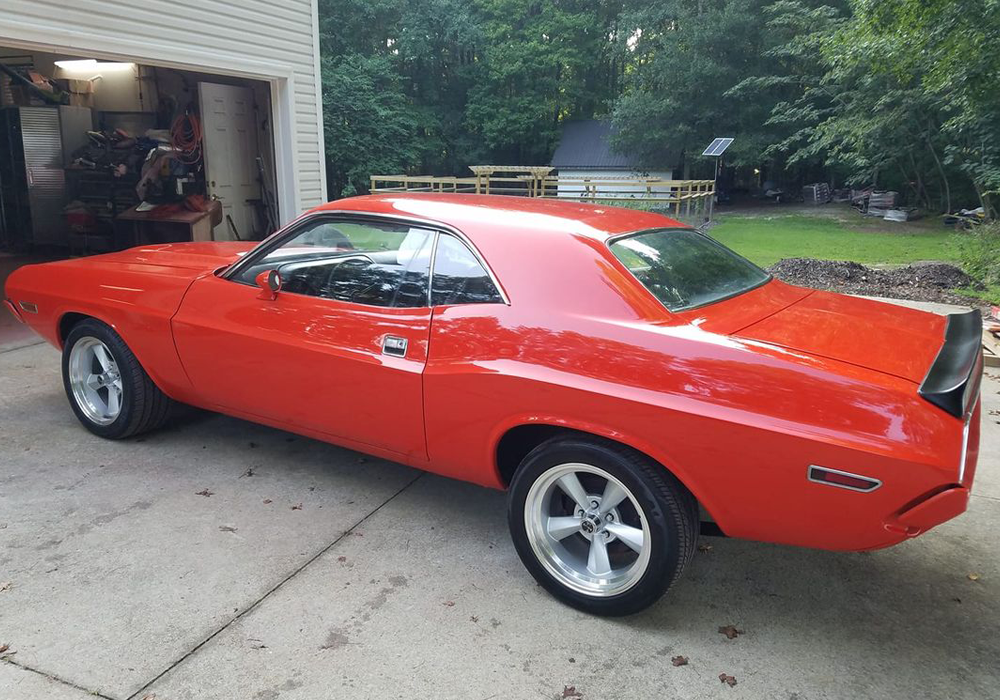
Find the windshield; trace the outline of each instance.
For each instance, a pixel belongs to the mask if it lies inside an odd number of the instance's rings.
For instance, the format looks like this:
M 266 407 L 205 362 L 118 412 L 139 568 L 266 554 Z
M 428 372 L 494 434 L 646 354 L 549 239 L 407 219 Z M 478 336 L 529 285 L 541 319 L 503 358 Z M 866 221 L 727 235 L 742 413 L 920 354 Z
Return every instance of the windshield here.
M 652 294 L 671 311 L 680 311 L 715 302 L 748 291 L 768 281 L 771 277 L 768 273 L 707 236 L 691 229 L 661 229 L 636 234 L 614 240 L 610 246 L 613 253 Z

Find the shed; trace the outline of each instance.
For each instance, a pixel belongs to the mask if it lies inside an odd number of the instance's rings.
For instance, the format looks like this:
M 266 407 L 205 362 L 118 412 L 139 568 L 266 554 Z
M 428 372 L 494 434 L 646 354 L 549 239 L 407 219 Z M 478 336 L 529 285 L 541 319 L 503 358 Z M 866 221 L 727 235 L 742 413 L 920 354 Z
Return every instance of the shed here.
M 651 169 L 641 166 L 634 155 L 616 152 L 612 149 L 611 140 L 615 133 L 613 124 L 607 121 L 592 119 L 567 121 L 563 124 L 559 143 L 551 159 L 551 166 L 557 170 L 560 179 L 558 190 L 560 196 L 579 196 L 586 186 L 581 182 L 586 179 L 601 181 L 628 178 L 650 178 L 672 180 L 673 167 L 662 167 Z M 628 191 L 635 191 L 637 196 L 646 189 L 638 184 L 623 184 L 619 185 L 597 185 L 596 191 L 628 195 Z
M 87 138 L 81 124 L 91 124 L 94 131 L 119 129 L 137 138 L 164 125 L 164 112 L 197 114 L 204 138 L 201 188 L 203 196 L 221 198 L 225 217 L 212 235 L 217 239 L 258 238 L 326 199 L 319 61 L 317 0 L 148 0 L 140 3 L 121 0 L 5 0 L 0 19 L 0 64 L 50 80 L 46 89 L 69 91 L 75 111 L 59 105 L 60 115 L 52 113 L 53 105 L 18 92 L 18 77 L 0 73 L 0 104 L 12 123 L 36 129 L 53 155 L 27 152 L 28 139 L 21 147 L 33 202 L 28 213 L 0 233 L 0 247 L 23 235 L 46 245 L 62 243 L 54 220 L 45 222 L 47 212 L 62 212 L 55 199 L 87 199 L 70 191 L 73 184 L 72 149 Z M 179 177 L 178 195 L 191 186 L 188 178 Z M 53 132 L 62 126 L 62 138 Z

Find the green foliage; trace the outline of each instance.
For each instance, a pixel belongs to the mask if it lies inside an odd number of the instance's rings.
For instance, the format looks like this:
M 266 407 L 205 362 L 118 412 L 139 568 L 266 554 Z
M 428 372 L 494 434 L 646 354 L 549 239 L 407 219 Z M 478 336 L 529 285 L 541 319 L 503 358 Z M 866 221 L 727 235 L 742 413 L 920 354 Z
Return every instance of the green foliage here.
M 683 167 L 683 176 L 710 176 L 712 162 L 698 156 L 712 137 L 727 135 L 737 138 L 726 157 L 727 164 L 763 170 L 768 178 L 789 183 L 832 179 L 899 190 L 908 202 L 935 211 L 982 204 L 995 217 L 1000 184 L 1000 0 L 532 0 L 319 0 L 323 93 L 329 181 L 332 194 L 366 191 L 370 173 L 468 174 L 469 163 L 545 164 L 555 148 L 561 123 L 574 118 L 611 117 L 620 130 L 615 145 L 652 167 Z
M 560 120 L 577 116 L 590 117 L 601 110 L 610 95 L 607 82 L 611 59 L 606 32 L 617 11 L 613 3 L 578 0 L 477 0 L 473 5 L 481 22 L 485 43 L 467 107 L 468 128 L 481 134 L 485 142 L 504 162 L 524 163 L 546 163 L 555 145 Z
M 771 54 L 803 55 L 800 49 L 807 47 L 812 59 L 799 63 L 812 67 L 794 99 L 775 104 L 768 124 L 795 123 L 801 128 L 787 139 L 771 144 L 768 155 L 783 154 L 789 163 L 819 159 L 846 172 L 849 182 L 899 189 L 910 202 L 935 211 L 982 204 L 994 214 L 990 197 L 1000 186 L 1000 124 L 996 118 L 1000 104 L 995 86 L 1000 75 L 1000 6 L 996 0 L 852 0 L 848 17 L 818 7 L 810 14 L 818 20 L 810 32 L 798 21 L 799 31 Z M 768 7 L 772 24 L 809 16 L 801 4 L 787 0 Z M 742 83 L 745 89 L 768 81 L 785 85 L 789 71 L 774 65 L 769 73 Z
M 319 0 L 326 140 L 330 189 L 334 195 L 366 191 L 370 174 L 419 173 L 469 175 L 466 165 L 485 162 L 538 164 L 547 162 L 556 144 L 560 120 L 577 117 L 589 118 L 604 111 L 617 92 L 615 46 L 608 38 L 621 8 L 612 0 L 373 0 Z
M 337 166 L 331 185 L 339 196 L 349 196 L 364 186 L 370 173 L 394 173 L 406 170 L 419 162 L 419 147 L 416 137 L 419 127 L 419 116 L 405 98 L 397 77 L 387 70 L 385 57 L 366 57 L 355 54 L 339 59 L 324 58 L 322 64 L 325 78 L 323 98 L 325 139 L 327 156 Z
M 614 117 L 621 130 L 620 146 L 656 162 L 683 160 L 686 166 L 700 166 L 703 173 L 710 165 L 698 156 L 711 139 L 720 135 L 737 137 L 726 157 L 731 165 L 761 166 L 767 161 L 778 171 L 787 167 L 782 150 L 773 148 L 775 143 L 807 139 L 809 129 L 823 113 L 824 106 L 799 99 L 820 81 L 815 33 L 840 18 L 840 11 L 814 2 L 791 0 L 727 0 L 694 3 L 680 0 L 651 3 L 641 0 L 631 0 L 623 14 L 621 35 L 630 48 L 623 95 L 615 104 Z M 807 169 L 812 163 L 800 158 L 793 166 Z M 776 106 L 782 104 L 782 118 L 771 118 Z
M 965 272 L 978 281 L 993 289 L 1000 287 L 1000 222 L 988 225 L 981 225 L 969 231 L 956 232 L 953 236 L 953 242 L 959 259 Z
M 763 49 L 760 14 L 766 0 L 726 0 L 714 3 L 692 3 L 685 0 L 668 0 L 652 3 L 642 0 L 628 0 L 622 17 L 619 40 L 630 54 L 622 96 L 615 105 L 613 118 L 620 130 L 619 147 L 638 155 L 651 167 L 673 166 L 692 153 L 700 153 L 713 137 L 734 134 L 739 130 L 740 122 L 761 121 L 767 115 L 748 102 L 749 113 L 739 115 L 723 97 L 723 93 L 738 82 L 746 69 L 746 61 L 760 55 Z M 739 139 L 732 154 L 738 158 L 750 156 L 754 145 L 747 139 Z

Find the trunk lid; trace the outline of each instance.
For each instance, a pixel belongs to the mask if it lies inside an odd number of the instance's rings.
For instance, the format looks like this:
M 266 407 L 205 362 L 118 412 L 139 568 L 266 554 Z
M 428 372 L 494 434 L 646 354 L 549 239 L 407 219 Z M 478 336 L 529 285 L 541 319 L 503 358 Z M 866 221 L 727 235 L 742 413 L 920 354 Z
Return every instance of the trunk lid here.
M 820 291 L 815 292 L 766 317 L 754 320 L 730 334 L 738 337 L 760 341 L 878 371 L 917 383 L 923 380 L 943 343 L 946 323 L 945 317 L 888 303 Z

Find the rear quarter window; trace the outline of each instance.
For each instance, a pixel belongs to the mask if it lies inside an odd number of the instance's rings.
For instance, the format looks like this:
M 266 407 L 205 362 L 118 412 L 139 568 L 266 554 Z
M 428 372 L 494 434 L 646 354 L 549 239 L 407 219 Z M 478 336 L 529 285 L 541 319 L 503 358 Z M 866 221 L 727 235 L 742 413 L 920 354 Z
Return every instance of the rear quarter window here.
M 743 293 L 763 284 L 772 279 L 768 273 L 704 234 L 692 229 L 659 229 L 629 235 L 612 241 L 610 249 L 623 265 L 670 311 L 681 311 L 708 304 Z

